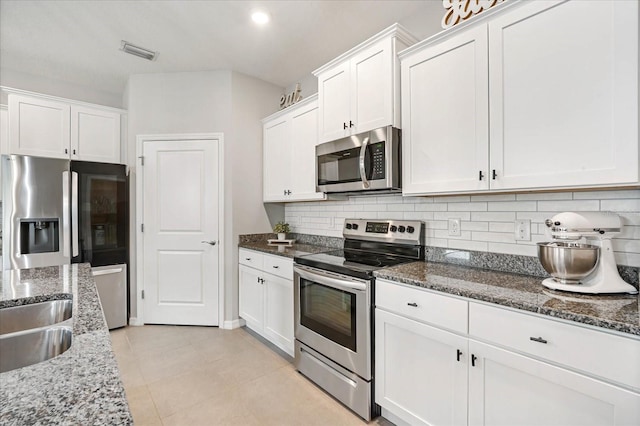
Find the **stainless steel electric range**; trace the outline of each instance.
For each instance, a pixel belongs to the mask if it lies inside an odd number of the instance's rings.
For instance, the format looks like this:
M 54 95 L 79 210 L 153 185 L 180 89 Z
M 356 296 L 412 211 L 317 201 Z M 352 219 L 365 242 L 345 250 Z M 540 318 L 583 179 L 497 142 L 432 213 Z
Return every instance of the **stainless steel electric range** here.
M 374 403 L 373 388 L 373 353 L 374 271 L 385 267 L 424 259 L 424 224 L 418 221 L 346 219 L 343 232 L 345 240 L 343 250 L 294 257 L 295 361 L 297 370 L 328 392 L 360 416 L 367 420 L 379 415 L 379 407 Z

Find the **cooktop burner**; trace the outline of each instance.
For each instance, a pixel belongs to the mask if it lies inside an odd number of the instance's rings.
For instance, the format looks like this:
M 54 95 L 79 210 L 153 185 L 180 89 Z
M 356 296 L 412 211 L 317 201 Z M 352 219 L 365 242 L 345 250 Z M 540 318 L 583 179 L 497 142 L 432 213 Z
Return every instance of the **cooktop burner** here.
M 296 263 L 330 271 L 367 279 L 372 277 L 374 271 L 385 267 L 392 266 L 417 260 L 416 259 L 394 256 L 378 253 L 369 253 L 356 250 L 337 250 L 328 252 L 299 256 L 294 259 Z

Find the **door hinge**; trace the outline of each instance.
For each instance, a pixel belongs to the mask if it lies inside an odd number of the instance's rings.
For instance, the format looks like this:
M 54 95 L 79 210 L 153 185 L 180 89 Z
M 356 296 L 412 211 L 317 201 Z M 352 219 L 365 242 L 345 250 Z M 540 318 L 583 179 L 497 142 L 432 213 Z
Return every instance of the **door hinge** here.
M 144 232 L 144 224 L 141 224 L 141 232 Z
M 145 291 L 143 290 L 141 290 L 141 296 L 143 300 L 145 297 Z
M 141 165 L 144 166 L 144 156 L 139 156 L 138 159 L 139 157 L 141 161 Z

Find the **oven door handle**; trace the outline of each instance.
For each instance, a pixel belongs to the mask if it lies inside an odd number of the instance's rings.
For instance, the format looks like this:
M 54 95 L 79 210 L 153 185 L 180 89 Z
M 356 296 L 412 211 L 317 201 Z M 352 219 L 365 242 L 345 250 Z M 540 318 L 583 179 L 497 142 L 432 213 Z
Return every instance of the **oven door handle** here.
M 365 157 L 367 149 L 369 142 L 369 137 L 366 137 L 363 142 L 360 152 L 359 161 L 359 166 L 360 176 L 363 183 L 364 188 L 369 188 L 370 184 L 368 180 L 366 175 L 365 162 Z
M 347 281 L 338 279 L 318 271 L 311 272 L 294 265 L 294 272 L 304 279 L 328 286 L 334 288 L 347 291 L 367 291 L 367 284 Z

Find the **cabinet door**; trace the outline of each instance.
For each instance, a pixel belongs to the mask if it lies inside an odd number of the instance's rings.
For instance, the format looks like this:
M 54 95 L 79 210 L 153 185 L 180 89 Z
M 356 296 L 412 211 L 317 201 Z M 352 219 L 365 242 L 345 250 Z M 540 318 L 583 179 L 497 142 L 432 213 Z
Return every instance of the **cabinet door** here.
M 263 201 L 287 201 L 288 197 L 286 191 L 291 189 L 290 185 L 291 181 L 291 135 L 289 122 L 287 116 L 283 116 L 275 120 L 264 125 L 263 147 L 264 153 L 263 168 Z
M 294 336 L 293 289 L 293 281 L 274 276 L 269 274 L 265 274 L 264 295 L 264 306 L 265 311 L 264 324 L 264 333 L 267 338 L 290 355 L 294 356 Z
M 638 182 L 638 1 L 595 1 L 531 2 L 490 20 L 489 27 L 490 108 L 491 168 L 496 170 L 497 178 L 491 181 L 492 189 L 608 185 Z
M 386 39 L 366 49 L 351 59 L 351 83 L 350 110 L 349 119 L 356 125 L 352 133 L 359 133 L 393 124 L 393 87 L 394 83 L 393 68 L 393 61 L 398 59 L 393 58 L 392 39 Z
M 564 426 L 635 425 L 640 424 L 640 395 L 594 379 L 511 352 L 473 341 L 469 341 L 469 352 L 477 357 L 474 366 L 469 367 L 469 425 L 532 425 Z
M 486 26 L 482 25 L 472 29 L 406 57 L 401 61 L 402 87 L 403 168 L 403 194 L 408 195 L 442 192 L 450 192 L 488 189 L 487 167 L 488 163 L 488 71 Z
M 11 154 L 30 155 L 43 157 L 69 159 L 70 137 L 70 106 L 64 103 L 18 95 L 9 94 L 9 150 Z
M 350 135 L 354 118 L 350 117 L 351 113 L 350 106 L 350 86 L 351 70 L 349 60 L 325 72 L 318 76 L 319 128 L 319 141 L 323 142 L 335 140 Z
M 467 339 L 445 331 L 384 311 L 375 309 L 376 336 L 375 341 L 375 370 L 376 374 L 375 393 L 376 403 L 411 425 L 467 425 L 467 380 L 468 364 Z M 458 361 L 458 351 L 461 352 Z
M 81 106 L 71 106 L 71 158 L 77 160 L 110 163 L 120 163 L 120 139 L 121 134 L 120 130 L 121 126 L 119 113 Z
M 320 192 L 316 192 L 316 158 L 315 149 L 318 139 L 318 112 L 317 101 L 299 110 L 295 110 L 292 114 L 291 119 L 291 148 L 292 154 L 290 187 L 292 192 L 290 199 L 296 201 L 305 200 L 322 199 L 326 198 L 324 193 Z
M 261 283 L 260 277 L 261 273 L 258 270 L 241 265 L 239 268 L 239 316 L 245 320 L 248 327 L 260 331 L 263 329 L 264 321 L 264 284 Z

